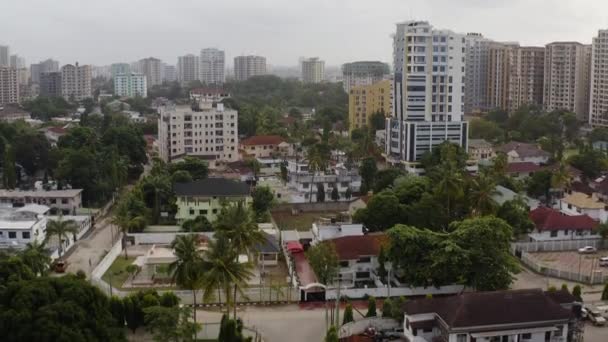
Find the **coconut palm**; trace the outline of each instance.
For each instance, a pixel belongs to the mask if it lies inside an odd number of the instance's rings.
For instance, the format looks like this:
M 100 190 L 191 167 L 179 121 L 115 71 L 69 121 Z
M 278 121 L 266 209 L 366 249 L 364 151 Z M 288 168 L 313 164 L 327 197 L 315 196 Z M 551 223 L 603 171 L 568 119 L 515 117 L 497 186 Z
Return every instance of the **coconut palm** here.
M 551 187 L 561 192 L 565 188 L 569 188 L 571 181 L 566 164 L 562 159 L 553 171 L 551 179 Z
M 42 276 L 46 274 L 49 268 L 51 263 L 51 259 L 48 252 L 49 252 L 45 242 L 40 242 L 36 240 L 26 244 L 26 248 L 20 253 L 25 264 L 36 274 Z
M 199 252 L 197 246 L 197 235 L 190 234 L 177 236 L 171 245 L 177 260 L 169 265 L 168 270 L 173 282 L 179 286 L 192 291 L 194 309 L 193 314 L 194 321 L 196 324 L 196 293 L 204 285 L 204 277 L 205 265 Z
M 47 224 L 46 231 L 46 241 L 55 235 L 59 241 L 59 257 L 61 258 L 63 251 L 63 246 L 64 240 L 69 240 L 69 234 L 75 235 L 78 231 L 78 226 L 75 221 L 71 220 L 63 220 L 63 216 L 60 216 L 58 220 L 49 220 Z
M 451 216 L 451 203 L 464 195 L 463 188 L 464 179 L 461 172 L 453 161 L 445 161 L 440 169 L 440 180 L 437 185 L 437 192 L 446 199 L 446 209 L 448 220 Z
M 234 310 L 234 317 L 236 320 L 236 305 L 235 300 L 237 292 L 244 296 L 243 288 L 246 287 L 247 280 L 253 276 L 252 268 L 253 264 L 249 262 L 242 263 L 238 261 L 239 251 L 223 233 L 217 233 L 215 241 L 210 241 L 208 250 L 204 254 L 205 265 L 206 272 L 204 286 L 204 291 L 206 296 L 210 296 L 215 290 L 223 292 L 226 299 L 226 310 L 228 317 L 230 313 L 230 306 L 232 303 Z
M 154 222 L 158 223 L 160 215 L 161 207 L 161 199 L 167 196 L 171 193 L 171 184 L 169 176 L 165 174 L 159 174 L 157 175 L 149 176 L 144 179 L 144 183 L 151 187 L 154 191 L 154 207 L 153 212 Z
M 497 208 L 497 204 L 493 198 L 493 197 L 499 193 L 496 189 L 496 184 L 490 176 L 484 173 L 483 173 L 473 180 L 471 196 L 472 208 L 472 212 L 473 216 L 489 215 L 495 212 Z
M 241 203 L 236 204 L 224 206 L 214 223 L 214 228 L 217 233 L 225 236 L 229 241 L 234 250 L 244 253 L 250 254 L 253 247 L 265 241 L 265 234 L 257 227 L 252 210 Z

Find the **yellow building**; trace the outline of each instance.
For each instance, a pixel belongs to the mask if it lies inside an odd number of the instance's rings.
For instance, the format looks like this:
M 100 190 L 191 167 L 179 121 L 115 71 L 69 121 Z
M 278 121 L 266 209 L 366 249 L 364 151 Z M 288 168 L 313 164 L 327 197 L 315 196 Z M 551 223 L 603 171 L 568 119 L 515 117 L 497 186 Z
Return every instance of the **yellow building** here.
M 383 80 L 374 84 L 366 86 L 356 86 L 351 89 L 349 96 L 349 131 L 365 126 L 369 126 L 370 120 L 373 114 L 379 111 L 383 111 L 386 116 L 390 116 L 392 111 L 392 80 Z

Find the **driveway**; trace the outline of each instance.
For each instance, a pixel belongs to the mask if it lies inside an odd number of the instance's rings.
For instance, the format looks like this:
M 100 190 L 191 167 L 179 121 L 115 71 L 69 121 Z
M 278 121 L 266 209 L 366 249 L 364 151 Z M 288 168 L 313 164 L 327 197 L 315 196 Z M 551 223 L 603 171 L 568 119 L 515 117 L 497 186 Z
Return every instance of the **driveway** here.
M 95 228 L 87 235 L 76 243 L 72 250 L 68 253 L 66 259 L 68 263 L 67 272 L 75 273 L 79 270 L 84 271 L 88 278 L 92 271 L 105 255 L 112 245 L 112 237 L 116 238 L 116 227 L 112 233 L 113 225 L 109 223 L 109 218 L 104 218 L 96 223 Z

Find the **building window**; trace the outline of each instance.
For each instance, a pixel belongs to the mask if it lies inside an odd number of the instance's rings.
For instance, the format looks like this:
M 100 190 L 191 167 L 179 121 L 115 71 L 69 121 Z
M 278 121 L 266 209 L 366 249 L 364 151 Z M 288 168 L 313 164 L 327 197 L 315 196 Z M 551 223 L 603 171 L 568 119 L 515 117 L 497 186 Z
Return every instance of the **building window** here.
M 8 235 L 9 239 L 16 239 L 16 232 L 9 232 Z
M 212 212 L 214 214 L 218 213 L 217 212 L 217 209 L 213 209 Z
M 531 339 L 532 336 L 531 333 L 525 333 L 520 335 L 521 337 L 521 339 L 527 340 Z
M 195 215 L 195 210 L 193 209 L 189 209 L 189 214 L 191 215 Z
M 362 257 L 357 260 L 357 263 L 367 263 L 371 262 L 371 257 Z
M 466 342 L 467 340 L 467 334 L 458 334 L 457 336 L 457 340 L 455 341 L 460 342 Z
M 349 266 L 349 261 L 340 261 L 340 267 L 344 268 Z
M 558 231 L 551 231 L 550 234 L 551 237 L 557 237 L 558 233 Z
M 199 210 L 199 214 L 202 215 L 207 215 L 207 210 Z
M 30 239 L 30 232 L 22 232 L 22 238 L 25 239 Z

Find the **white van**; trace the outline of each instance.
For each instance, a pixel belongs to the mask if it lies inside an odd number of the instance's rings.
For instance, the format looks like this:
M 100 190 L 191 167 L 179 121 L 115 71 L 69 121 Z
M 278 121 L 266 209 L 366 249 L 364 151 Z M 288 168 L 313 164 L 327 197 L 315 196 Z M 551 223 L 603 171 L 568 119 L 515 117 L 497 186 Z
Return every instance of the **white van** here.
M 608 257 L 601 257 L 599 260 L 599 266 L 604 267 L 608 267 Z

